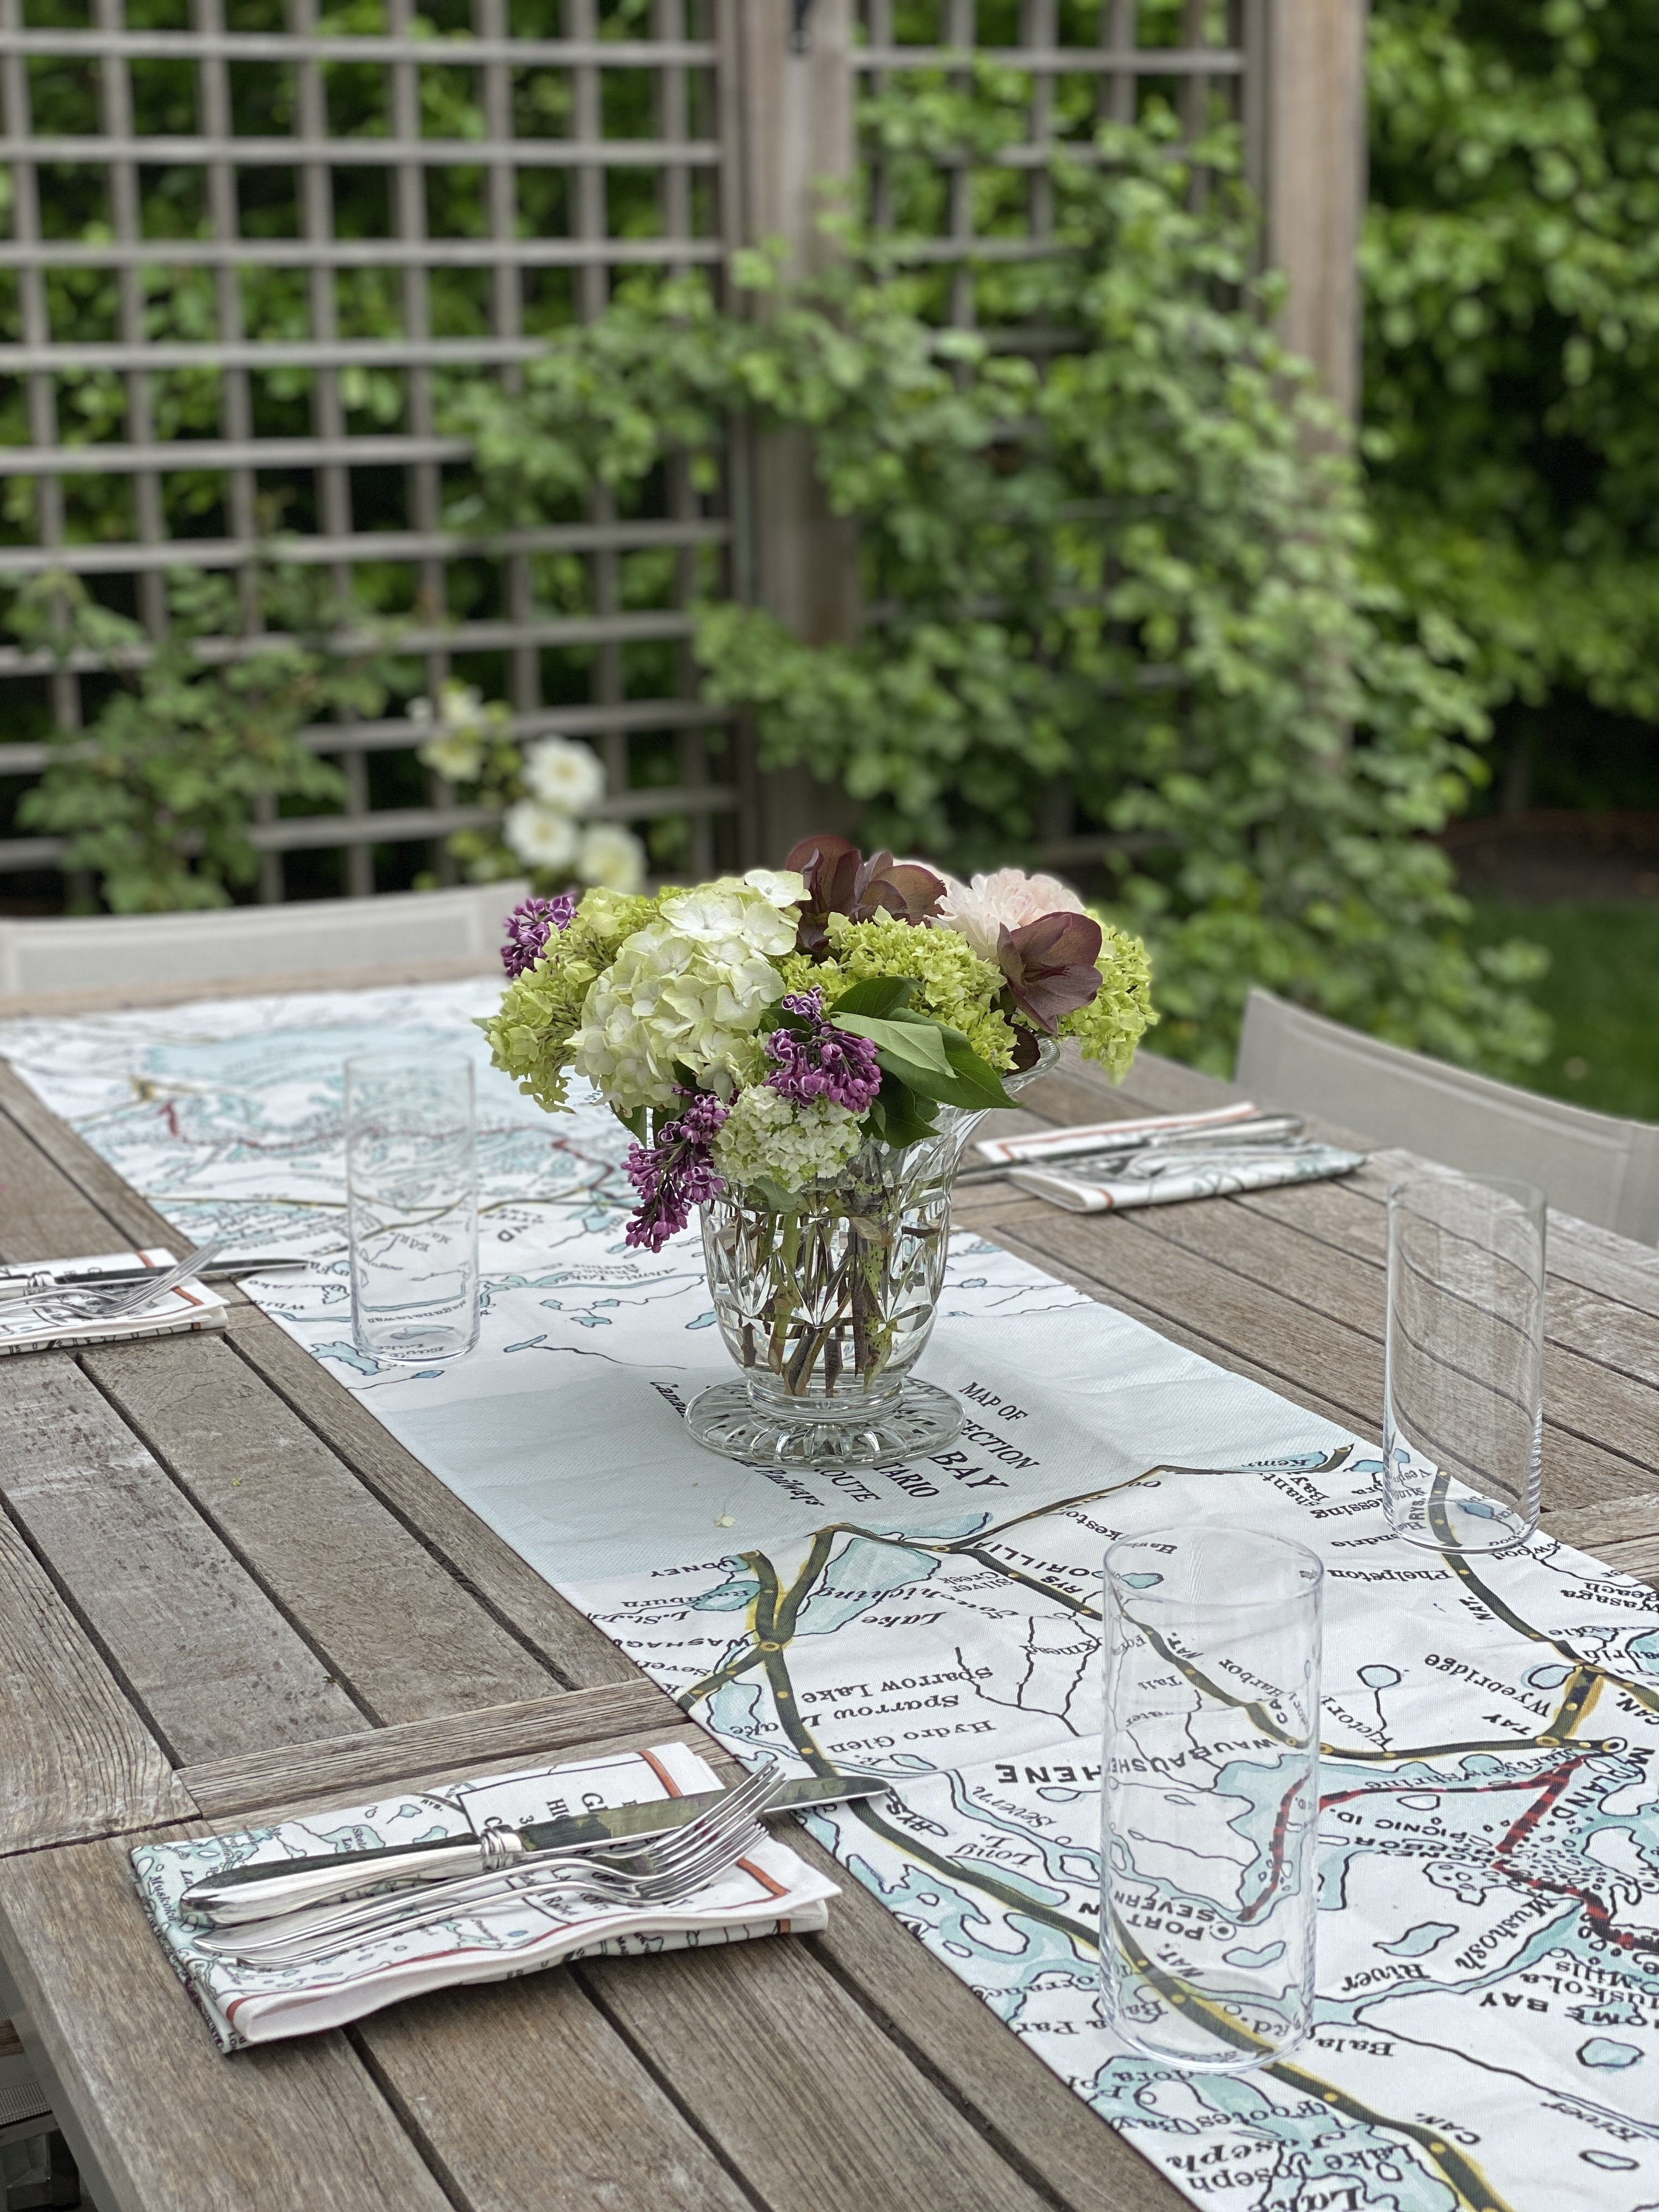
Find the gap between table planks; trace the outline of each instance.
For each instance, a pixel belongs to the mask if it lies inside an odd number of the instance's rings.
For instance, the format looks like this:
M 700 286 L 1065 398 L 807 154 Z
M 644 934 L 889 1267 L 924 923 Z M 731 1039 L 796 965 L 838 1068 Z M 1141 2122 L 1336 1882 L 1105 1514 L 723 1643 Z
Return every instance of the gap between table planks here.
M 888 2040 L 872 2048 L 902 2051 L 917 2083 L 935 2083 L 948 2104 L 969 2112 L 984 2136 L 1012 2163 L 998 2166 L 998 2203 L 1022 2202 L 1017 2172 L 1028 2178 L 1048 2200 L 1080 2206 L 1172 2206 L 1182 2201 L 1007 2033 L 971 1993 L 926 1954 L 874 1898 L 851 1884 L 836 1908 L 830 1933 L 799 1948 L 828 1972 L 855 2010 L 858 2037 L 884 2033 Z M 337 1383 L 262 1316 L 246 1309 L 228 1341 L 213 1346 L 215 1353 L 230 1352 L 269 1386 L 290 1419 L 297 1414 L 312 1437 L 332 1448 L 332 1461 L 348 1468 L 477 1601 L 490 1620 L 512 1626 L 520 1648 L 536 1654 L 555 1678 L 579 1681 L 601 1662 L 615 1669 L 614 1680 L 638 1679 L 620 1655 L 517 1562 L 533 1589 L 533 1595 L 486 1543 L 468 1538 L 465 1524 L 478 1526 L 422 1468 L 408 1459 Z M 1181 1252 L 1180 1240 L 1164 1238 L 1171 1255 L 1162 1269 L 1125 1270 L 1122 1286 L 1110 1284 L 1097 1267 L 1100 1243 L 1068 1244 L 1066 1272 L 1091 1289 L 1109 1288 L 1113 1297 L 1158 1328 L 1362 1431 L 1375 1426 L 1362 1406 L 1340 1403 L 1326 1395 L 1331 1378 L 1328 1364 L 1321 1368 L 1319 1350 L 1303 1345 L 1296 1361 L 1286 1361 L 1271 1325 L 1252 1347 L 1273 1363 L 1266 1365 L 1210 1331 L 1219 1326 L 1202 1291 L 1231 1271 L 1225 1260 Z M 21 1114 L 8 1114 L 19 1135 L 33 1140 L 28 1151 L 5 1153 L 8 1166 L 24 1165 L 31 1172 L 27 1227 L 49 1239 L 33 1251 L 70 1252 L 64 1237 L 77 1235 L 82 1250 L 106 1249 L 110 1242 L 165 1241 L 167 1230 L 107 1168 L 68 1133 L 28 1094 Z M 641 1990 L 647 1978 L 626 1968 L 581 1970 L 581 1982 L 590 2005 L 599 2007 L 611 2037 L 601 2044 L 613 2079 L 616 2039 L 672 2110 L 678 2089 L 676 2069 L 689 2067 L 702 2084 L 690 2038 L 708 2033 L 708 2021 L 664 1978 L 658 1997 Z M 1138 1109 L 1166 1110 L 1229 1095 L 1188 1072 L 1142 1064 L 1137 1081 L 1115 1094 L 1080 1072 L 1048 1079 L 1044 1119 L 1105 1118 Z M 428 2083 L 445 2081 L 448 2032 L 433 2026 L 426 2007 L 417 2007 L 349 2038 L 361 2066 L 384 2097 L 411 2115 L 433 2105 L 429 2087 L 423 2105 L 409 2104 L 385 2052 L 395 2049 L 416 2075 L 424 2063 Z M 1006 1194 L 964 1195 L 963 1218 L 1008 1236 L 1042 1263 L 1054 1265 L 1052 1236 L 1057 1227 L 1156 1232 L 1156 1220 L 1085 1223 L 1020 1201 L 1010 1210 Z M 687 2121 L 707 2160 L 707 2144 L 718 2141 L 725 2163 L 708 2166 L 729 2193 L 729 2171 L 744 2174 L 749 2189 L 774 2191 L 787 2184 L 745 2141 L 743 2112 L 721 2108 L 714 2119 L 695 2110 Z M 469 2188 L 480 2189 L 490 2146 L 473 2140 L 470 2154 L 465 2129 L 451 2117 L 444 2121 L 453 2135 L 447 2152 L 428 2141 L 424 2171 L 441 2172 L 452 2202 L 489 2202 L 483 2195 L 464 2195 L 456 2177 L 465 2170 L 476 2176 Z M 1620 1298 L 1630 1312 L 1642 1315 L 1643 1270 L 1618 1251 L 1591 1250 L 1577 1271 L 1600 1274 L 1591 1285 L 1602 1298 Z M 881 2195 L 866 2199 L 858 2191 L 867 2172 L 843 2144 L 820 2147 L 836 2179 L 827 2195 L 817 2177 L 815 2205 L 887 2202 L 895 2175 L 880 2173 Z M 272 1534 L 257 1512 L 240 1529 L 247 1566 L 276 1622 L 284 1617 L 267 1593 L 282 1589 L 293 1563 L 268 1565 L 264 1553 Z M 774 1990 L 783 2009 L 772 2016 L 787 2025 L 804 2006 L 838 2039 L 850 2031 L 836 2004 L 812 1983 L 804 1998 L 791 1978 L 804 1970 L 793 1965 Z M 389 1735 L 404 1740 L 399 1757 L 413 1755 L 404 1729 L 374 1729 L 361 1698 L 350 1711 L 349 1742 L 361 1757 Z M 433 2002 L 468 2022 L 470 2051 L 485 1993 L 470 1993 Z M 249 1754 L 256 1762 L 306 1761 L 307 1743 L 263 1745 Z M 1353 1351 L 1344 1371 L 1343 1399 L 1364 1395 L 1364 1357 Z M 237 1771 L 237 1757 L 200 1755 L 185 1774 Z M 120 1381 L 105 1352 L 96 1357 L 106 1364 L 104 1403 L 112 1414 L 121 1405 Z M 1188 1284 L 1187 1318 L 1180 1319 L 1145 1301 L 1148 1296 L 1176 1304 L 1170 1286 Z M 1642 1510 L 1619 1460 L 1608 1454 L 1608 1489 L 1626 1488 L 1633 1510 Z M 513 2002 L 541 2019 L 539 1984 L 513 1991 Z M 185 1340 L 167 1347 L 189 1357 L 209 1349 L 209 1340 Z M 744 2046 L 763 2068 L 774 2048 L 763 2037 Z M 81 1863 L 92 1864 L 100 1849 L 118 1868 L 120 1846 L 88 1846 Z M 1265 1315 L 1259 1299 L 1236 1310 L 1257 1329 Z M 187 1478 L 148 1457 L 185 1498 Z M 679 1979 L 691 1988 L 702 1960 L 688 1960 Z M 302 1603 L 295 1614 L 306 1640 L 311 1625 Z M 822 2100 L 823 2081 L 815 2067 L 811 2094 Z M 643 2095 L 636 2076 L 628 2075 L 629 2100 Z M 1240 1205 L 1231 1200 L 1187 1211 L 1208 1212 Z M 54 1146 L 56 1166 L 40 1150 L 43 1136 Z M 589 2049 L 594 2032 L 590 2022 L 583 2027 L 583 2049 Z M 977 2201 L 957 2188 L 952 2204 Z M 464 1703 L 471 1686 L 458 1685 L 457 1704 Z M 351 1686 L 351 1670 L 342 1662 L 341 1681 Z M 977 2174 L 982 2150 L 975 2149 L 969 2165 Z M 937 2143 L 933 2114 L 924 2134 Z M 958 2166 L 954 2179 L 965 2184 L 970 2176 Z M 555 1632 L 545 1641 L 537 1632 L 538 1625 Z M 789 2200 L 773 2193 L 762 2201 L 782 2203 Z M 8 1212 L 7 1229 L 14 1233 L 17 1218 Z M 1554 1254 L 1559 1265 L 1563 1239 L 1558 1235 Z M 1568 1238 L 1568 1262 L 1574 1262 L 1574 1242 Z M 1303 1193 L 1273 1194 L 1289 1202 Z M 1602 1513 L 1623 1510 L 1610 1504 L 1595 1510 Z M 1277 1316 L 1270 1305 L 1264 1316 L 1270 1324 Z M 1364 1331 L 1350 1326 L 1349 1334 L 1362 1340 Z M 323 1654 L 328 1647 L 319 1641 L 309 1647 Z M 1181 1266 L 1199 1269 L 1183 1279 Z M 720 2193 L 700 2201 L 726 2202 Z M 240 1564 L 223 1546 L 232 1567 Z M 1327 1389 L 1313 1387 L 1316 1372 Z M 205 1517 L 203 1529 L 217 1535 Z M 850 2154 L 853 2170 L 841 2171 Z

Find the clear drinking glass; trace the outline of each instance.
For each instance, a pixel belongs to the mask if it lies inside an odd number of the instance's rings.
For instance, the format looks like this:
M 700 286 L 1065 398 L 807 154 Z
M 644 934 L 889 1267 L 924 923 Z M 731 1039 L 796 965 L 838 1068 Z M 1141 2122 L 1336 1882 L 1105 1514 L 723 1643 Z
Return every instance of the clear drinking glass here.
M 1425 1171 L 1401 1179 L 1390 1189 L 1384 1419 L 1385 1509 L 1392 1532 L 1418 1544 L 1468 1552 L 1497 1550 L 1531 1534 L 1540 1513 L 1547 1209 L 1543 1193 L 1529 1184 Z
M 1101 1970 L 1106 2014 L 1116 2033 L 1137 2051 L 1176 2066 L 1209 2072 L 1239 2072 L 1291 2050 L 1310 2027 L 1315 1954 L 1323 1568 L 1316 1555 L 1297 1543 L 1242 1528 L 1176 1528 L 1120 1540 L 1105 1553 Z
M 380 1358 L 416 1364 L 453 1358 L 472 1349 L 478 1334 L 477 1207 L 472 1063 L 460 1050 L 393 1050 L 356 1055 L 345 1063 L 345 1119 L 353 1336 L 360 1351 Z

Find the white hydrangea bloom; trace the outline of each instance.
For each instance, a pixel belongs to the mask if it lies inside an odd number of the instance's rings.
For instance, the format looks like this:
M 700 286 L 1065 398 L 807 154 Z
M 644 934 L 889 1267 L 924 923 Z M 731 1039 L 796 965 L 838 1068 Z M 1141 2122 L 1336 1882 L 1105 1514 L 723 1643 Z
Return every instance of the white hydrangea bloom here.
M 744 1076 L 754 1065 L 753 1036 L 763 1012 L 782 992 L 782 980 L 770 962 L 794 945 L 794 926 L 759 894 L 739 884 L 735 890 L 706 886 L 663 900 L 660 919 L 632 933 L 588 993 L 573 1044 L 574 1065 L 625 1115 L 642 1106 L 665 1108 L 677 1103 L 676 1061 L 690 1067 L 704 1083 Z
M 532 797 L 549 805 L 578 816 L 586 813 L 605 796 L 605 776 L 603 766 L 591 748 L 572 740 L 555 736 L 526 748 L 523 758 L 524 784 Z
M 661 914 L 678 932 L 701 944 L 720 948 L 720 957 L 734 962 L 751 953 L 770 959 L 781 958 L 795 949 L 796 918 L 786 915 L 766 894 L 738 878 L 727 878 L 706 884 L 662 894 Z
M 763 1084 L 744 1090 L 737 1096 L 712 1150 L 717 1170 L 730 1182 L 740 1186 L 764 1179 L 791 1193 L 837 1173 L 859 1149 L 864 1134 L 860 1119 L 845 1108 L 823 1098 L 798 1104 Z
M 934 920 L 936 926 L 950 928 L 965 938 L 973 951 L 994 967 L 999 965 L 1000 928 L 1004 926 L 1012 931 L 1056 912 L 1084 913 L 1087 910 L 1079 893 L 1056 878 L 1010 867 L 988 874 L 975 874 L 969 886 L 940 872 L 946 893 Z
M 501 830 L 505 842 L 520 860 L 531 866 L 556 870 L 568 866 L 575 860 L 580 842 L 578 827 L 568 813 L 530 799 L 518 802 L 507 811 Z
M 635 834 L 619 824 L 600 823 L 590 825 L 583 834 L 576 857 L 575 872 L 581 883 L 601 886 L 625 895 L 635 895 L 644 887 L 647 856 L 643 844 Z
M 760 891 L 781 908 L 801 906 L 805 902 L 806 894 L 804 877 L 797 871 L 755 867 L 747 871 L 743 879 L 744 884 Z

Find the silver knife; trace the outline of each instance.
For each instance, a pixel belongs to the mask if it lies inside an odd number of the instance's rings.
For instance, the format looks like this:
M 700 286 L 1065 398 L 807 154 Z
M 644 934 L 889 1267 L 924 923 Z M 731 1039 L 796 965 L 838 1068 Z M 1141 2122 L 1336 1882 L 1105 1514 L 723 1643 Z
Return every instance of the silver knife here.
M 0 1291 L 10 1290 L 15 1283 L 31 1290 L 48 1291 L 66 1287 L 113 1287 L 140 1284 L 164 1269 L 138 1266 L 76 1272 L 9 1270 L 0 1273 Z M 264 1274 L 302 1268 L 311 1264 L 308 1258 L 290 1256 L 226 1260 L 203 1268 L 196 1279 L 208 1282 L 235 1280 L 246 1274 Z
M 488 1838 L 441 1838 L 403 1846 L 383 1846 L 241 1866 L 194 1883 L 179 1897 L 179 1912 L 192 1925 L 212 1927 L 240 1925 L 313 1905 L 345 1899 L 388 1888 L 468 1877 L 535 1855 L 597 1850 L 607 1843 L 653 1836 L 686 1825 L 719 1807 L 729 1792 L 720 1790 L 605 1808 L 586 1814 L 488 1830 Z M 802 1779 L 784 1785 L 760 1817 L 885 1793 L 892 1785 L 890 1778 L 857 1772 Z

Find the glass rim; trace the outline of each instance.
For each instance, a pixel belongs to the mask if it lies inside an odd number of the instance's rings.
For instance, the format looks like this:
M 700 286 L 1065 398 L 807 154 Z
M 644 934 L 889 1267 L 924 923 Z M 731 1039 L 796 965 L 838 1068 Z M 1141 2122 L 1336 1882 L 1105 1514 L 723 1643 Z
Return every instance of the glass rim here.
M 1387 1198 L 1390 1206 L 1418 1189 L 1443 1189 L 1453 1188 L 1478 1190 L 1514 1200 L 1542 1214 L 1547 1212 L 1549 1197 L 1542 1187 L 1523 1177 L 1475 1172 L 1431 1164 L 1399 1172 L 1388 1186 Z
M 1103 1558 L 1103 1579 L 1136 1599 L 1154 1604 L 1173 1604 L 1192 1612 L 1237 1611 L 1243 1608 L 1258 1609 L 1297 1603 L 1322 1590 L 1327 1570 L 1319 1555 L 1299 1540 L 1239 1522 L 1179 1524 L 1114 1539 Z M 1300 1589 L 1258 1594 L 1247 1589 L 1216 1596 L 1180 1596 L 1125 1584 L 1121 1571 L 1112 1568 L 1112 1554 L 1123 1547 L 1194 1537 L 1241 1538 L 1274 1547 L 1286 1556 L 1297 1555 L 1316 1571 Z
M 424 1048 L 379 1046 L 348 1054 L 342 1064 L 348 1077 L 356 1068 L 438 1066 L 473 1073 L 477 1064 L 473 1054 L 463 1041 L 450 1044 L 443 1044 Z

